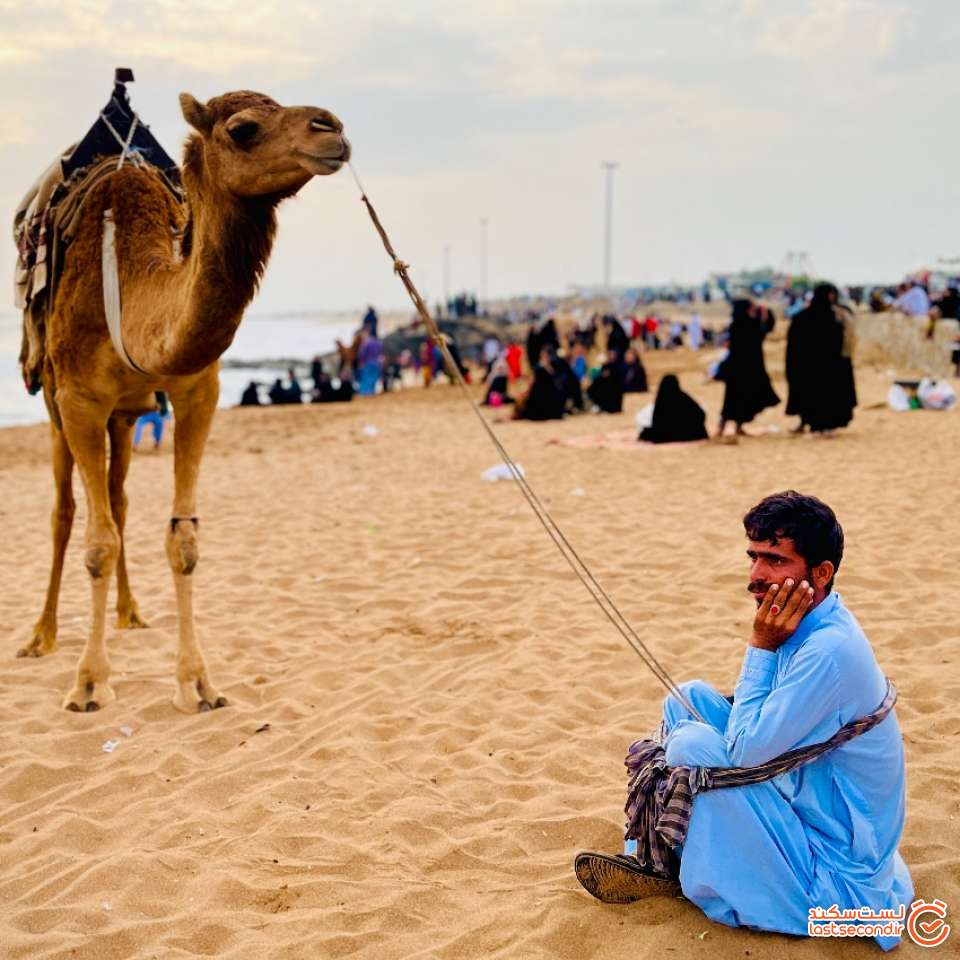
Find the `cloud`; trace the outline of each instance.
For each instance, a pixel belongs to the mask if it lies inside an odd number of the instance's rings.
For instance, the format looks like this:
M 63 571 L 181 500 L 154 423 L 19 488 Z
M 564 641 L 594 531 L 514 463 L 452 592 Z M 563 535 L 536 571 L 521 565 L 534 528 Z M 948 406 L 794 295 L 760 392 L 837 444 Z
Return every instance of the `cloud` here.
M 303 69 L 314 60 L 303 42 L 303 33 L 289 30 L 292 20 L 317 26 L 321 18 L 309 5 L 265 0 L 249 4 L 223 0 L 201 0 L 189 3 L 178 0 L 161 0 L 137 5 L 109 0 L 72 0 L 68 3 L 41 0 L 30 5 L 6 2 L 2 7 L 5 23 L 0 62 L 41 63 L 54 56 L 75 55 L 81 51 L 113 55 L 118 50 L 133 63 L 144 59 L 214 74 L 258 63 L 275 63 L 283 70 Z M 332 24 L 324 24 L 325 29 L 332 32 Z
M 877 59 L 891 54 L 895 48 L 898 36 L 913 13 L 906 4 L 891 4 L 878 0 L 808 0 L 793 6 L 788 12 L 768 14 L 763 18 L 756 37 L 757 50 L 769 56 L 808 60 L 830 55 L 857 58 Z
M 441 249 L 453 243 L 455 283 L 469 284 L 478 273 L 479 217 L 490 218 L 490 292 L 562 289 L 568 281 L 598 277 L 602 228 L 602 159 L 617 160 L 614 277 L 625 282 L 662 275 L 692 279 L 714 267 L 780 260 L 784 249 L 809 248 L 819 268 L 840 278 L 883 275 L 910 254 L 918 236 L 935 252 L 950 245 L 957 198 L 948 159 L 960 149 L 960 138 L 939 117 L 953 113 L 952 72 L 960 22 L 953 0 L 543 0 L 450 4 L 426 0 L 351 2 L 208 0 L 0 1 L 0 83 L 14 91 L 0 124 L 4 161 L 0 200 L 8 209 L 59 148 L 82 135 L 109 94 L 113 66 L 132 65 L 139 81 L 130 89 L 135 108 L 174 156 L 185 132 L 175 96 L 185 89 L 204 99 L 230 89 L 258 88 L 285 103 L 311 102 L 334 109 L 346 123 L 358 165 L 401 247 L 433 294 L 440 289 Z M 282 211 L 280 241 L 258 309 L 301 309 L 314 303 L 303 276 L 321 276 L 323 306 L 403 302 L 344 175 L 310 187 Z

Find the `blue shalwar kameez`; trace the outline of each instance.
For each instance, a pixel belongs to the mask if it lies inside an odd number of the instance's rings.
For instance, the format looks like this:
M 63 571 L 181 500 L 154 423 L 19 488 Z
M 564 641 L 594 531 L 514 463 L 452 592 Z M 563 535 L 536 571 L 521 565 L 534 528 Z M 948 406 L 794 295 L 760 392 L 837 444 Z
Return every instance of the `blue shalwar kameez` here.
M 679 851 L 682 892 L 712 919 L 724 924 L 806 935 L 809 909 L 816 907 L 894 909 L 911 903 L 914 886 L 897 848 L 905 813 L 904 747 L 895 711 L 876 727 L 801 768 L 762 784 L 697 793 L 686 839 Z M 684 685 L 686 696 L 707 723 L 696 722 L 674 697 L 664 703 L 666 761 L 670 765 L 741 767 L 761 764 L 792 749 L 828 740 L 844 724 L 874 712 L 885 696 L 886 682 L 862 629 L 834 592 L 803 618 L 795 634 L 775 652 L 748 646 L 732 704 L 706 683 L 698 680 Z M 876 937 L 883 949 L 895 947 L 899 937 Z

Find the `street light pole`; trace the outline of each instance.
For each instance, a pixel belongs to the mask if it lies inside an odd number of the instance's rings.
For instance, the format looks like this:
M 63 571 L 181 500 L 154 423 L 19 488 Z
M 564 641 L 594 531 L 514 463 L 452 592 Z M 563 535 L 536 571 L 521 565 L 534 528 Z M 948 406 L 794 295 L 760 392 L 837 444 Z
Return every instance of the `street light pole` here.
M 488 219 L 484 217 L 480 219 L 481 229 L 481 274 L 480 297 L 481 305 L 485 305 L 487 300 L 487 231 Z
M 443 280 L 444 302 L 444 315 L 449 308 L 450 298 L 450 264 L 451 244 L 445 243 L 443 249 Z
M 618 162 L 605 161 L 602 165 L 606 171 L 605 233 L 604 254 L 604 291 L 609 294 L 611 287 L 611 257 L 612 235 L 613 189 L 613 173 L 618 166 Z

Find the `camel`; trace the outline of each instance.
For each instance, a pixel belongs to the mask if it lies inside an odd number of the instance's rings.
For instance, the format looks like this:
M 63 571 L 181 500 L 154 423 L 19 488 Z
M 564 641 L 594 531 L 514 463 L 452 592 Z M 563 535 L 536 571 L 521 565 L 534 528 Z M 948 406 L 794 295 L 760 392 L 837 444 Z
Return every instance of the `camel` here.
M 51 421 L 56 504 L 52 517 L 53 561 L 44 610 L 20 656 L 43 656 L 56 649 L 58 596 L 64 556 L 74 517 L 72 470 L 75 462 L 83 482 L 88 510 L 84 556 L 92 590 L 92 622 L 64 708 L 89 713 L 114 700 L 105 635 L 108 586 L 115 570 L 118 578 L 118 627 L 144 626 L 131 592 L 124 563 L 123 538 L 127 504 L 123 487 L 130 460 L 132 427 L 138 415 L 154 408 L 154 391 L 165 390 L 175 411 L 174 462 L 175 492 L 164 544 L 175 585 L 179 625 L 173 706 L 184 712 L 206 711 L 228 703 L 213 683 L 193 626 L 192 574 L 198 561 L 197 482 L 202 455 L 219 396 L 218 359 L 229 346 L 265 269 L 276 231 L 275 207 L 314 177 L 335 173 L 351 155 L 341 121 L 327 110 L 308 106 L 283 107 L 263 94 L 240 90 L 201 103 L 188 93 L 179 97 L 183 116 L 193 130 L 185 141 L 182 172 L 187 201 L 184 211 L 153 169 L 125 164 L 92 187 L 67 254 L 47 325 L 44 388 L 56 409 Z M 122 312 L 122 345 L 132 364 L 123 360 L 108 334 L 102 266 L 105 211 L 112 211 Z M 176 233 L 183 235 L 178 251 L 173 243 Z

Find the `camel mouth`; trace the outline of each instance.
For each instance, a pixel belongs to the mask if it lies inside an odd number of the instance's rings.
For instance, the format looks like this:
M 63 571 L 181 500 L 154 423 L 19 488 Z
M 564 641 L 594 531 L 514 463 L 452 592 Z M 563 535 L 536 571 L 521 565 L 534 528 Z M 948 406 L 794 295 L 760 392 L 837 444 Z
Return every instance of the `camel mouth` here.
M 342 155 L 338 157 L 323 157 L 297 150 L 297 158 L 300 164 L 309 172 L 314 175 L 324 175 L 335 173 L 340 170 L 349 155 L 349 151 L 344 151 L 346 156 Z

